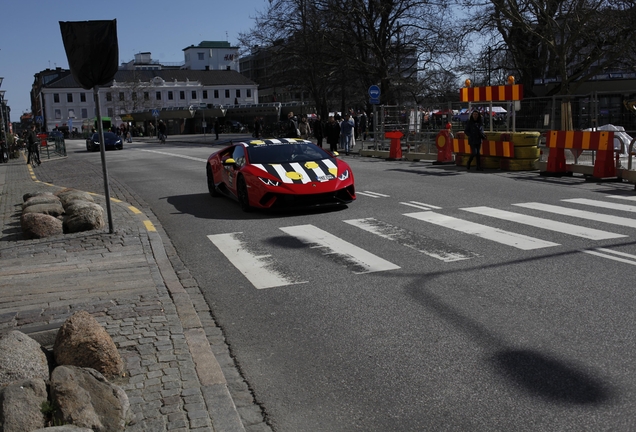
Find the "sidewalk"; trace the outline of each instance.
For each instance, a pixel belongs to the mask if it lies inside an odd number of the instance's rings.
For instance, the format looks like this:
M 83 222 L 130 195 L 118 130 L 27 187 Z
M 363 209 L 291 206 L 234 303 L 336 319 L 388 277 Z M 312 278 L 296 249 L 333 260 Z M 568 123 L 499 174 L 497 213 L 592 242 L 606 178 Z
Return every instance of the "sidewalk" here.
M 57 330 L 68 317 L 78 310 L 87 310 L 105 327 L 117 345 L 126 365 L 126 376 L 116 382 L 127 392 L 136 421 L 126 431 L 271 431 L 232 359 L 222 333 L 217 326 L 195 280 L 181 262 L 167 236 L 147 205 L 122 183 L 110 178 L 114 234 L 107 229 L 34 240 L 22 239 L 19 219 L 23 194 L 36 191 L 54 192 L 62 188 L 69 187 L 95 193 L 94 199 L 106 210 L 101 169 L 70 156 L 63 158 L 54 156 L 33 169 L 20 157 L 0 166 L 0 333 L 17 328 L 48 348 L 52 347 Z

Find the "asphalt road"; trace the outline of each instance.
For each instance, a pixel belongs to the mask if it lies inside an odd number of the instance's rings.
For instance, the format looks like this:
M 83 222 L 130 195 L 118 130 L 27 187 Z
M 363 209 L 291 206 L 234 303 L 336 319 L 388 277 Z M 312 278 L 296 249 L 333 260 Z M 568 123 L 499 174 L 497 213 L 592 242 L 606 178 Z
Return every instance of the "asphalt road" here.
M 241 370 L 276 431 L 385 431 L 636 430 L 636 301 L 633 272 L 636 261 L 636 202 L 632 184 L 586 182 L 581 178 L 545 179 L 536 173 L 468 172 L 453 166 L 436 166 L 423 162 L 392 162 L 369 158 L 347 157 L 355 176 L 358 199 L 345 209 L 317 212 L 245 213 L 230 199 L 209 197 L 205 183 L 205 159 L 221 147 L 211 140 L 201 144 L 181 143 L 171 137 L 167 144 L 130 144 L 122 151 L 107 152 L 109 174 L 126 183 L 148 203 L 170 237 L 180 257 L 201 286 Z M 72 155 L 100 163 L 99 153 L 84 153 L 81 141 L 66 144 Z

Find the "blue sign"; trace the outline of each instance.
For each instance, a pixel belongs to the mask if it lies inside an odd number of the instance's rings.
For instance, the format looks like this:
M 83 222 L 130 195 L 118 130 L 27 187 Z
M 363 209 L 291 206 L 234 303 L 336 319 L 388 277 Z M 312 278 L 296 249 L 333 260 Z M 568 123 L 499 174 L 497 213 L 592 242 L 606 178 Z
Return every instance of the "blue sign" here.
M 369 103 L 373 105 L 376 105 L 380 104 L 380 100 L 378 98 L 374 98 L 372 97 L 369 99 Z
M 379 99 L 380 95 L 380 88 L 376 85 L 371 85 L 368 90 L 368 93 L 371 99 Z
M 152 116 L 155 117 L 159 117 L 159 110 L 157 109 L 153 109 L 152 112 Z
M 36 123 L 40 123 L 39 124 L 43 123 L 43 117 L 41 116 L 36 116 L 35 119 Z

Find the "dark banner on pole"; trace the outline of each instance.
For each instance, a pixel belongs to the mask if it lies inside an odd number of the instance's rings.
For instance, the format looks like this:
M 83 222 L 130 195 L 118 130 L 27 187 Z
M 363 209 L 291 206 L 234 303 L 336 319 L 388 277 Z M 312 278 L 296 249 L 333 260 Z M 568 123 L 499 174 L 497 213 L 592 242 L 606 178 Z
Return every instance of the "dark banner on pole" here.
M 116 20 L 104 21 L 59 22 L 64 46 L 72 75 L 82 88 L 91 89 L 96 86 L 103 86 L 112 81 L 118 69 L 119 59 Z

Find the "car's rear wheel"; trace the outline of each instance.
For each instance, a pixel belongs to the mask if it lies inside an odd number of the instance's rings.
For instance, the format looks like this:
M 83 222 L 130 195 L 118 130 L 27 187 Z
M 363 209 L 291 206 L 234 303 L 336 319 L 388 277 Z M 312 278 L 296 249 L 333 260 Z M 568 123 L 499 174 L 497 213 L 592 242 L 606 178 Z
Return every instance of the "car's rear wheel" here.
M 246 183 L 243 176 L 239 176 L 237 183 L 237 193 L 238 201 L 243 211 L 250 212 L 252 209 L 249 204 L 248 192 Z
M 210 196 L 215 197 L 221 196 L 220 195 L 215 186 L 214 176 L 211 168 L 209 164 L 206 166 L 207 182 L 208 189 Z

